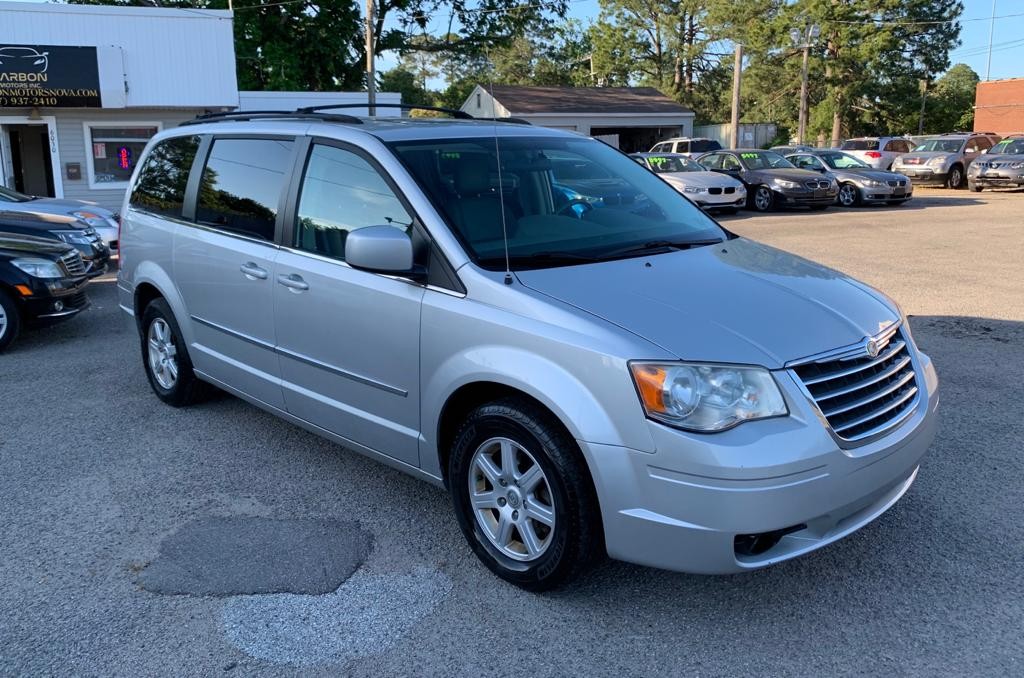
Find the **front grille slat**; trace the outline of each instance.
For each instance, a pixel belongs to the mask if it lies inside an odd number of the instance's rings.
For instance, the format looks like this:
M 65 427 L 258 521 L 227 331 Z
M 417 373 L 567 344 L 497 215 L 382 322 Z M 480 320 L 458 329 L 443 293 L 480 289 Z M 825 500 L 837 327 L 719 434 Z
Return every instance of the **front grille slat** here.
M 792 370 L 803 384 L 835 435 L 847 441 L 859 441 L 879 434 L 898 425 L 914 410 L 919 398 L 919 390 L 910 348 L 901 330 L 894 329 L 873 339 L 878 343 L 889 342 L 875 358 L 870 357 L 865 350 L 856 346 L 831 352 L 826 357 L 796 365 Z
M 60 261 L 69 276 L 73 277 L 83 275 L 86 271 L 86 266 L 79 252 L 74 251 L 60 257 Z
M 869 368 L 881 363 L 887 360 L 905 347 L 905 344 L 901 339 L 888 347 L 877 357 L 866 363 L 859 363 L 851 367 L 831 371 L 824 374 L 805 379 L 804 380 L 805 385 L 809 386 L 820 383 L 851 375 Z M 841 364 L 841 361 L 834 362 Z

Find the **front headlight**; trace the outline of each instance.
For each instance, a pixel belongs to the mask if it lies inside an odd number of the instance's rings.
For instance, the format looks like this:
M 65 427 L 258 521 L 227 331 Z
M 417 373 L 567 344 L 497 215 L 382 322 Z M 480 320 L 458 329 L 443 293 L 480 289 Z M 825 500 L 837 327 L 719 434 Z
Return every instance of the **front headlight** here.
M 772 181 L 777 185 L 782 188 L 793 189 L 799 188 L 801 184 L 793 181 L 777 178 Z
M 87 245 L 93 242 L 94 236 L 84 231 L 76 230 L 70 230 L 68 231 L 53 231 L 53 233 L 63 241 L 69 244 L 82 245 Z
M 64 273 L 56 263 L 47 259 L 35 258 L 12 259 L 11 263 L 16 267 L 30 276 L 43 279 L 57 279 L 65 277 Z
M 77 211 L 72 213 L 73 216 L 92 227 L 99 227 L 110 226 L 110 222 L 105 218 L 91 212 L 83 211 Z
M 694 186 L 683 186 L 683 192 L 686 193 L 696 194 L 699 193 L 706 193 L 708 189 L 706 188 Z
M 943 157 L 936 157 L 931 159 L 927 163 L 928 165 L 934 167 L 940 167 L 944 165 L 947 159 Z
M 866 187 L 877 188 L 886 186 L 887 183 L 871 179 L 865 179 L 863 182 Z
M 648 417 L 671 426 L 697 432 L 712 432 L 726 430 L 744 421 L 786 415 L 788 411 L 783 398 L 771 374 L 765 368 L 694 363 L 667 363 L 631 362 L 630 367 L 635 384 Z

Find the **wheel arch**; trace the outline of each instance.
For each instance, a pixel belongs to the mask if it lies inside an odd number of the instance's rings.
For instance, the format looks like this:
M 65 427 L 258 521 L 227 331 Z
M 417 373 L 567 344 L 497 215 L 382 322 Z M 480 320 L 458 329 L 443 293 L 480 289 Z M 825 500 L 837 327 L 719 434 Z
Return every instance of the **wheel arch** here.
M 141 330 L 142 317 L 145 307 L 155 299 L 162 298 L 167 302 L 173 312 L 178 325 L 187 345 L 192 343 L 191 323 L 186 322 L 189 316 L 183 300 L 177 290 L 169 275 L 161 268 L 150 262 L 144 262 L 135 270 L 133 290 L 133 309 L 137 326 Z

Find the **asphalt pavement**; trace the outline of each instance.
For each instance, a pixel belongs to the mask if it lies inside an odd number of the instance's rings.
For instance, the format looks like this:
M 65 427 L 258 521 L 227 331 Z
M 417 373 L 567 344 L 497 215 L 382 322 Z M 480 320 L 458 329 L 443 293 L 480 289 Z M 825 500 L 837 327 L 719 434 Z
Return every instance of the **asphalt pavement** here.
M 884 516 L 854 535 L 809 556 L 745 575 L 713 577 L 678 574 L 607 561 L 570 588 L 543 596 L 523 592 L 496 579 L 475 559 L 458 529 L 445 493 L 296 428 L 228 395 L 188 410 L 166 407 L 152 394 L 143 374 L 134 326 L 117 310 L 112 280 L 91 285 L 92 309 L 62 326 L 27 333 L 0 361 L 0 675 L 208 676 L 227 675 L 819 676 L 824 675 L 1016 676 L 1024 673 L 1024 272 L 1024 192 L 971 193 L 924 189 L 906 207 L 742 215 L 722 221 L 732 230 L 834 266 L 879 287 L 903 304 L 919 346 L 933 357 L 941 379 L 940 431 L 912 490 Z

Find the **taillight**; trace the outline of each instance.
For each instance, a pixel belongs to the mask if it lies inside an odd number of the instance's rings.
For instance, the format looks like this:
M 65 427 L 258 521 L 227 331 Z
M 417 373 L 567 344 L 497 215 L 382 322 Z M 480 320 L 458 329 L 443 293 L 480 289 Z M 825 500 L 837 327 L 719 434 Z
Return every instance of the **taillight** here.
M 868 151 L 865 155 L 870 158 L 874 159 L 878 159 L 882 157 L 881 153 L 877 151 Z
M 123 258 L 122 255 L 122 245 L 121 234 L 123 222 L 123 216 L 119 214 L 117 216 L 118 229 L 117 233 L 118 255 L 118 269 L 120 272 Z

